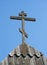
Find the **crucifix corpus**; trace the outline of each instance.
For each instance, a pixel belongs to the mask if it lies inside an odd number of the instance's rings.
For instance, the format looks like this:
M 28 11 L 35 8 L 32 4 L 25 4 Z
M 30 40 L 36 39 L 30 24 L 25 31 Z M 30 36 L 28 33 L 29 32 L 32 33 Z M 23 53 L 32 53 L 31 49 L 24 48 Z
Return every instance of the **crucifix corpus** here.
M 30 21 L 35 22 L 37 20 L 34 18 L 29 18 L 25 17 L 27 16 L 26 12 L 25 14 L 24 11 L 21 11 L 21 13 L 19 13 L 19 16 L 10 16 L 10 19 L 18 20 L 22 20 L 22 29 L 19 28 L 19 32 L 23 33 L 22 34 L 22 43 L 24 43 L 26 37 L 27 39 L 28 37 L 28 36 L 25 31 L 24 28 L 24 19 L 26 21 Z

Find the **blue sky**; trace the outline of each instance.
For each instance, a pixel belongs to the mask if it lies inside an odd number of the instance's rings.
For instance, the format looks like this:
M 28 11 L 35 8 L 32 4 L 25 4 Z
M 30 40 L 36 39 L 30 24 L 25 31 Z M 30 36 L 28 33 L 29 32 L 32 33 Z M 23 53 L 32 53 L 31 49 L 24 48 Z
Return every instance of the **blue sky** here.
M 26 17 L 32 17 L 36 18 L 36 22 L 25 22 L 25 29 L 28 35 L 28 39 L 26 39 L 26 43 L 29 45 L 30 45 L 35 48 L 42 52 L 47 58 L 47 0 L 0 0 L 0 61 L 2 61 L 8 54 L 9 53 L 15 48 L 22 43 L 22 39 L 20 38 L 22 38 L 21 34 L 20 34 L 18 29 L 21 28 L 21 22 L 16 20 L 10 20 L 10 16 L 12 15 L 16 16 L 14 15 L 18 16 L 19 12 L 23 11 L 22 10 L 26 12 L 28 16 Z

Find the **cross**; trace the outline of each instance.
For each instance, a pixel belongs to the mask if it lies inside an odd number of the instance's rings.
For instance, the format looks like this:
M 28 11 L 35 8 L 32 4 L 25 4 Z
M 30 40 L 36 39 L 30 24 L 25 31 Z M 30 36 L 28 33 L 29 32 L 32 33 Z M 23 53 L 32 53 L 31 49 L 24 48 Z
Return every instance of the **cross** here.
M 28 14 L 24 13 L 24 11 L 21 11 L 21 13 L 19 13 L 19 16 L 10 16 L 10 19 L 18 20 L 22 20 L 22 29 L 19 28 L 19 32 L 23 33 L 22 34 L 22 43 L 24 43 L 25 39 L 25 37 L 28 38 L 28 36 L 25 31 L 24 28 L 24 19 L 26 21 L 30 21 L 35 22 L 37 20 L 34 18 L 30 18 L 26 17 L 27 15 Z

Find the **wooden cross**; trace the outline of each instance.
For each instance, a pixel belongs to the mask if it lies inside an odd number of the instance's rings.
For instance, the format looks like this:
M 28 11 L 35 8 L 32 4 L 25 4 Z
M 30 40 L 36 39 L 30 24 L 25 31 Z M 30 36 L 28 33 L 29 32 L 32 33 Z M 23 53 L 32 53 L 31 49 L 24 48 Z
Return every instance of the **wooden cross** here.
M 27 21 L 32 21 L 33 22 L 34 21 L 35 23 L 36 19 L 34 18 L 29 18 L 25 17 L 27 16 L 26 12 L 25 14 L 24 11 L 21 11 L 21 13 L 19 13 L 19 16 L 10 16 L 10 19 L 18 20 L 22 20 L 22 31 L 19 27 L 19 30 L 22 34 L 22 43 L 24 43 L 25 39 L 25 37 L 28 38 L 28 36 L 25 31 L 24 28 L 24 20 Z

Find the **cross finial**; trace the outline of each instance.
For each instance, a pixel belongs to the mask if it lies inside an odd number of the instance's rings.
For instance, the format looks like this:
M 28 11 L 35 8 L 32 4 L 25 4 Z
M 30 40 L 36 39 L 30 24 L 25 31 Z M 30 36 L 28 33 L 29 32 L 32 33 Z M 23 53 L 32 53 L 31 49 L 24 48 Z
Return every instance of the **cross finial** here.
M 10 16 L 10 19 L 22 20 L 22 29 L 19 28 L 19 30 L 22 34 L 22 43 L 25 43 L 25 37 L 28 38 L 28 36 L 25 31 L 24 28 L 25 27 L 24 24 L 24 20 L 27 21 L 36 21 L 36 19 L 34 18 L 29 18 L 25 17 L 27 16 L 26 12 L 25 14 L 24 11 L 21 11 L 21 13 L 19 13 L 19 16 Z

